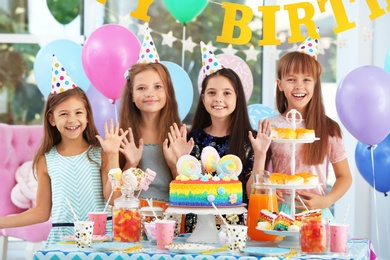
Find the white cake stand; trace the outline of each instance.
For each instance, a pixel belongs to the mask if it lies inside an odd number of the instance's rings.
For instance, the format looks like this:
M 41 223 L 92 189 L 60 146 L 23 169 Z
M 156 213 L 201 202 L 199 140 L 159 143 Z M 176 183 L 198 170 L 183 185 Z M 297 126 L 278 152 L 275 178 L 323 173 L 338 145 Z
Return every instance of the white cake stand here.
M 192 234 L 188 237 L 187 242 L 198 243 L 218 243 L 218 231 L 216 227 L 215 215 L 218 215 L 218 212 L 212 207 L 207 208 L 203 207 L 189 207 L 169 206 L 166 210 L 167 213 L 180 214 L 188 214 L 190 213 L 197 214 L 197 224 Z M 242 214 L 247 212 L 246 208 L 244 203 L 242 206 L 226 207 L 218 207 L 219 212 L 222 214 Z

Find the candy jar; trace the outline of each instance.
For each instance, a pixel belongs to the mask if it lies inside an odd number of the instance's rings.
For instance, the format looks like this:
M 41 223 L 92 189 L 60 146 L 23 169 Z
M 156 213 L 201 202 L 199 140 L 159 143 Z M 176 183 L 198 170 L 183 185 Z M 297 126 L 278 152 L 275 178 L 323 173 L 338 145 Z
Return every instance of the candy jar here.
M 261 241 L 274 241 L 277 236 L 273 235 L 269 235 L 260 230 L 256 229 L 259 217 L 259 214 L 262 209 L 266 209 L 272 212 L 278 212 L 278 208 L 276 190 L 264 184 L 264 178 L 270 175 L 266 170 L 256 173 L 251 173 L 254 174 L 253 180 L 254 181 L 251 187 L 251 191 L 249 201 L 247 219 L 246 223 L 248 227 L 248 235 L 252 240 Z
M 138 199 L 134 197 L 134 189 L 130 186 L 123 186 L 121 192 L 122 190 L 122 196 L 118 198 L 114 201 L 113 218 L 113 240 L 119 242 L 138 242 L 140 239 L 141 217 L 140 210 L 140 203 Z
M 300 231 L 300 241 L 301 251 L 304 253 L 313 253 L 318 254 L 327 253 L 329 249 L 330 240 L 329 233 L 330 235 L 329 228 L 329 220 L 325 218 L 319 219 L 307 219 L 302 221 L 302 225 Z

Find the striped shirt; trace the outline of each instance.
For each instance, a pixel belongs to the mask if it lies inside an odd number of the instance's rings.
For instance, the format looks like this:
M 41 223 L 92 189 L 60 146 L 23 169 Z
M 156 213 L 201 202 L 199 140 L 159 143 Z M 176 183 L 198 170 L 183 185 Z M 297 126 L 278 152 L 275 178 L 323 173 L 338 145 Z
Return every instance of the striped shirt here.
M 88 220 L 88 212 L 99 212 L 103 211 L 105 204 L 105 200 L 103 194 L 102 183 L 100 171 L 101 159 L 101 148 L 94 148 L 89 151 L 90 158 L 94 161 L 90 161 L 87 156 L 87 151 L 74 156 L 64 156 L 60 155 L 54 146 L 49 152 L 45 154 L 49 176 L 51 180 L 52 196 L 52 223 L 73 223 L 75 219 L 66 200 L 68 199 L 73 208 L 78 220 Z M 62 236 L 70 236 L 74 235 L 74 227 L 52 227 L 47 240 L 46 246 L 62 241 Z

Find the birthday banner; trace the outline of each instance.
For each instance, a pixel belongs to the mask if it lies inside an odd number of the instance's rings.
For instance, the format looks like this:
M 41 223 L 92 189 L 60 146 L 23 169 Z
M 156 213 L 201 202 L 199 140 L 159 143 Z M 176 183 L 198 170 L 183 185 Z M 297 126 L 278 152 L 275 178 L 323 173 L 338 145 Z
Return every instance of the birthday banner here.
M 273 45 L 280 45 L 281 41 L 276 38 L 276 14 L 282 10 L 287 11 L 290 23 L 291 37 L 287 38 L 289 43 L 301 42 L 308 36 L 301 34 L 300 26 L 306 26 L 308 35 L 313 38 L 318 38 L 321 36 L 317 33 L 315 23 L 313 19 L 316 8 L 323 14 L 326 10 L 325 5 L 329 2 L 336 22 L 336 26 L 333 30 L 335 34 L 343 32 L 356 27 L 356 22 L 350 20 L 346 11 L 346 7 L 342 1 L 338 0 L 317 0 L 319 1 L 306 2 L 304 1 L 297 3 L 282 5 L 276 5 L 258 6 L 257 11 L 262 14 L 264 27 L 262 33 L 263 39 L 258 41 L 258 46 Z M 252 36 L 252 31 L 249 25 L 254 16 L 254 12 L 252 8 L 246 5 L 227 2 L 222 2 L 221 5 L 225 12 L 221 34 L 215 37 L 217 42 L 241 45 L 249 43 Z M 208 0 L 164 0 L 164 4 L 175 19 L 185 24 L 193 19 L 202 12 L 207 5 Z M 147 22 L 152 18 L 146 14 L 155 0 L 139 0 L 138 5 L 135 11 L 130 12 L 131 17 Z M 367 7 L 370 11 L 369 18 L 373 20 L 382 16 L 390 11 L 390 0 L 386 0 L 387 7 L 381 7 L 377 0 L 366 0 Z M 233 34 L 235 28 L 240 29 L 240 34 L 235 38 Z M 104 5 L 107 0 L 96 0 Z M 356 4 L 354 0 L 348 4 Z M 302 17 L 302 10 L 305 15 Z

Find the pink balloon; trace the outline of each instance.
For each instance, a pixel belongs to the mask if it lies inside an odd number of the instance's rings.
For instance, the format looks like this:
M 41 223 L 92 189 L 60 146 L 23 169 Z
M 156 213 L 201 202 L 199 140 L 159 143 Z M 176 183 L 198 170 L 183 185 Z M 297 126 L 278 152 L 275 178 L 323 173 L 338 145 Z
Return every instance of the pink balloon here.
M 93 31 L 84 44 L 82 51 L 82 62 L 85 73 L 90 81 L 96 88 L 101 93 L 106 97 L 115 100 L 121 96 L 122 90 L 125 84 L 126 80 L 123 75 L 124 75 L 127 69 L 137 62 L 141 44 L 136 35 L 126 28 L 122 26 L 114 24 L 108 24 L 100 27 Z
M 243 87 L 246 101 L 248 101 L 249 100 L 252 93 L 253 89 L 254 82 L 252 73 L 249 67 L 245 61 L 239 57 L 235 55 L 227 54 L 218 54 L 216 56 L 220 62 L 225 66 L 223 67 L 229 68 L 233 70 L 237 73 L 241 80 Z M 203 79 L 203 74 L 201 69 L 198 76 L 198 86 L 199 94 L 201 91 L 201 87 Z

